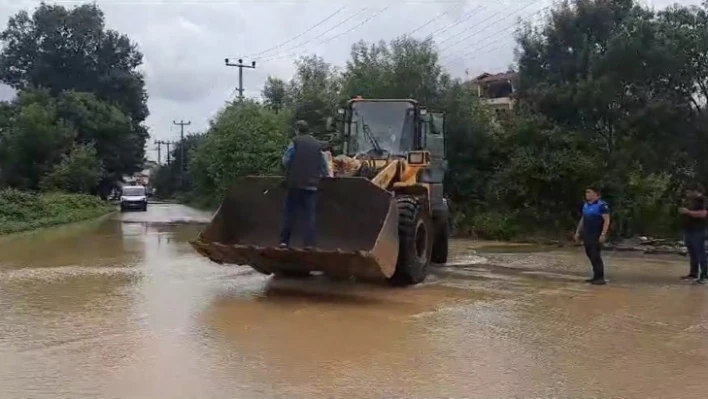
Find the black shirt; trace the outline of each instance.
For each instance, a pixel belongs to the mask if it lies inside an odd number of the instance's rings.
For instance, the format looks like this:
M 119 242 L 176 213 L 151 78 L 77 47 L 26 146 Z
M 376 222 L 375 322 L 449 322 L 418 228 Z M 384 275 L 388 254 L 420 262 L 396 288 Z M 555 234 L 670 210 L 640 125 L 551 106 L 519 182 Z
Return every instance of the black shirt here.
M 312 136 L 307 134 L 297 136 L 293 140 L 293 148 L 292 157 L 287 166 L 286 179 L 289 188 L 316 189 L 319 185 L 320 178 L 327 174 L 327 164 L 322 151 L 322 143 Z
M 689 230 L 698 230 L 706 228 L 706 218 L 698 218 L 685 214 L 687 215 L 681 215 L 682 220 L 681 221 L 683 228 Z M 685 199 L 684 206 L 688 209 L 692 211 L 706 210 L 706 202 L 705 197 L 701 196 L 700 197 L 690 198 Z

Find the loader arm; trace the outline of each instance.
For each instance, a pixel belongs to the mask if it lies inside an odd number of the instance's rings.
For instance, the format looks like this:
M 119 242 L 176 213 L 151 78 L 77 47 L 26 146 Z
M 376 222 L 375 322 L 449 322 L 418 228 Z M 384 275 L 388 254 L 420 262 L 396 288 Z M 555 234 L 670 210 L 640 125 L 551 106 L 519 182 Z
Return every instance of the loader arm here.
M 385 190 L 387 190 L 394 180 L 397 174 L 401 160 L 393 160 L 386 166 L 371 180 L 373 184 Z

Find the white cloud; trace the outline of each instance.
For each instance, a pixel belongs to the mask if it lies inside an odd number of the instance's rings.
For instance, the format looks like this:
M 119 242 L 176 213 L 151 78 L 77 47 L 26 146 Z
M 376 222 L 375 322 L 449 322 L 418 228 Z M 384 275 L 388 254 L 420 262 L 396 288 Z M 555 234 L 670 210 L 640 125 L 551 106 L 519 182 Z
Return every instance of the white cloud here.
M 107 26 L 129 35 L 139 46 L 144 55 L 144 63 L 151 116 L 147 120 L 153 140 L 177 139 L 180 130 L 171 121 L 181 119 L 193 121 L 188 130 L 197 131 L 205 129 L 209 120 L 227 99 L 233 98 L 238 81 L 238 69 L 224 66 L 224 58 L 244 58 L 244 62 L 257 61 L 257 68 L 243 70 L 246 96 L 257 97 L 267 76 L 273 74 L 287 79 L 292 75 L 294 56 L 315 53 L 336 64 L 345 65 L 351 44 L 361 39 L 368 41 L 389 40 L 399 35 L 410 32 L 444 12 L 448 12 L 414 33 L 421 38 L 438 30 L 434 37 L 440 44 L 444 61 L 453 75 L 462 77 L 467 69 L 472 76 L 481 72 L 503 70 L 513 62 L 513 26 L 518 16 L 526 17 L 550 4 L 553 0 L 468 0 L 328 1 L 324 0 L 276 1 L 261 0 L 143 1 L 97 0 L 105 13 Z M 8 17 L 20 10 L 34 8 L 39 1 L 0 1 L 0 28 L 4 28 Z M 249 56 L 271 48 L 298 35 L 346 4 L 346 8 L 326 22 L 298 38 L 276 49 L 254 57 Z M 674 2 L 670 0 L 644 1 L 659 8 Z M 354 27 L 386 6 L 390 8 L 358 27 Z M 8 98 L 7 88 L 0 87 L 0 98 Z M 56 1 L 68 6 L 82 3 L 78 1 Z M 700 0 L 684 0 L 680 4 L 699 4 Z M 353 30 L 335 39 L 329 39 L 351 29 Z M 458 25 L 449 26 L 462 17 Z M 155 151 L 149 151 L 150 156 L 155 157 Z

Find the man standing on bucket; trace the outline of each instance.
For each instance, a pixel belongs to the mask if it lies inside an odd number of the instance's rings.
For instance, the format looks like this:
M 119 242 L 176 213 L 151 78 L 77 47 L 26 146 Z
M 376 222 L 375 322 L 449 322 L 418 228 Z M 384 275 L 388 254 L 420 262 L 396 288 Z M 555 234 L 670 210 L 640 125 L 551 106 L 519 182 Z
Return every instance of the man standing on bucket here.
M 604 263 L 601 256 L 601 248 L 606 239 L 610 223 L 610 213 L 608 204 L 601 199 L 599 189 L 594 187 L 590 187 L 585 190 L 585 197 L 586 201 L 582 210 L 582 216 L 577 227 L 575 235 L 575 241 L 582 239 L 585 249 L 586 254 L 591 263 L 593 272 L 593 277 L 585 281 L 595 285 L 603 285 L 607 283 L 604 277 Z
M 708 263 L 706 257 L 705 239 L 706 237 L 706 201 L 701 187 L 697 184 L 686 186 L 685 193 L 684 206 L 679 209 L 685 244 L 687 248 L 690 261 L 690 270 L 688 275 L 682 277 L 683 280 L 695 280 L 700 284 L 708 284 Z
M 322 143 L 310 134 L 308 125 L 304 120 L 300 120 L 295 123 L 296 135 L 283 155 L 282 162 L 286 170 L 286 180 L 287 192 L 284 204 L 282 226 L 280 237 L 280 248 L 289 248 L 292 230 L 296 215 L 300 208 L 304 213 L 304 243 L 305 249 L 309 249 L 315 245 L 316 231 L 316 217 L 317 197 L 320 179 L 330 175 L 326 158 L 322 150 Z

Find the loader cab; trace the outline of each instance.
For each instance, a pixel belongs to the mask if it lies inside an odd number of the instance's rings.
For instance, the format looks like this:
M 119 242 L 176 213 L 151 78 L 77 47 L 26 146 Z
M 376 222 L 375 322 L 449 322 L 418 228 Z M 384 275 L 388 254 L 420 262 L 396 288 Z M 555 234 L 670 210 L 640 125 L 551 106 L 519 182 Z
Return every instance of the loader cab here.
M 421 149 L 423 145 L 421 138 L 420 108 L 417 102 L 413 100 L 379 100 L 355 98 L 349 101 L 345 109 L 340 110 L 343 128 L 343 153 L 350 156 L 365 155 L 376 158 L 383 157 L 404 157 L 408 151 Z
M 363 99 L 358 97 L 348 102 L 346 108 L 339 110 L 342 126 L 342 152 L 349 156 L 366 155 L 374 157 L 405 157 L 409 151 L 424 150 L 430 151 L 432 160 L 442 160 L 446 158 L 445 147 L 445 122 L 444 115 L 440 113 L 430 113 L 419 105 L 417 101 L 409 99 Z

